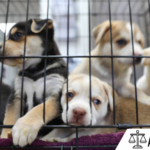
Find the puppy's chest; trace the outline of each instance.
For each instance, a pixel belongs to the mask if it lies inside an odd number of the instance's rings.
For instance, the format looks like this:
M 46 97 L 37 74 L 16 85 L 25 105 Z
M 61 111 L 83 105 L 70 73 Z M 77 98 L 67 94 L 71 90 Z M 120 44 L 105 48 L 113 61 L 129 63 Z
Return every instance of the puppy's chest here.
M 27 111 L 31 110 L 34 106 L 35 104 L 39 104 L 43 102 L 44 85 L 44 78 L 41 78 L 35 81 L 27 77 L 24 77 L 24 80 L 23 85 L 24 83 L 23 90 L 23 96 L 26 103 Z M 51 92 L 50 94 L 50 92 L 55 90 L 55 88 L 54 90 L 55 85 L 54 81 L 52 79 L 46 78 L 46 83 L 45 94 L 45 98 L 46 98 L 52 94 Z M 21 96 L 22 84 L 22 77 L 18 76 L 15 81 L 15 94 L 19 97 Z M 50 87 L 51 87 L 51 91 L 50 91 Z

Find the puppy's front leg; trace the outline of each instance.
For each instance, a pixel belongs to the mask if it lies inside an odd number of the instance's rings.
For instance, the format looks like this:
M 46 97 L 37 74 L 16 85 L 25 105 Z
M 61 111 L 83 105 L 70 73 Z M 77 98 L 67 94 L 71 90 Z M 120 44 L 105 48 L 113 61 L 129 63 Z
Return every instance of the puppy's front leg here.
M 127 98 L 131 98 L 135 99 L 135 86 L 133 84 L 129 83 L 126 84 L 121 87 L 120 87 L 116 90 L 119 95 L 124 97 Z M 144 93 L 144 92 L 137 88 L 137 97 L 138 101 L 144 104 L 149 105 L 150 105 L 150 97 Z
M 21 100 L 16 98 L 17 99 L 13 99 L 14 97 L 15 96 L 11 95 L 8 101 L 7 107 L 6 110 L 3 124 L 6 125 L 14 125 L 19 117 L 20 117 L 20 104 Z M 8 138 L 8 133 L 12 131 L 11 130 L 9 127 L 8 129 L 4 128 L 2 131 L 1 138 Z
M 18 145 L 22 147 L 28 144 L 31 144 L 35 139 L 36 138 L 39 131 L 42 126 L 43 124 L 44 126 L 43 115 L 43 108 L 44 104 L 43 103 L 35 107 L 24 116 L 18 120 L 13 128 L 12 133 L 13 137 L 13 141 L 14 145 Z M 45 123 L 47 123 L 59 115 L 59 104 L 56 99 L 55 97 L 50 97 L 45 103 Z

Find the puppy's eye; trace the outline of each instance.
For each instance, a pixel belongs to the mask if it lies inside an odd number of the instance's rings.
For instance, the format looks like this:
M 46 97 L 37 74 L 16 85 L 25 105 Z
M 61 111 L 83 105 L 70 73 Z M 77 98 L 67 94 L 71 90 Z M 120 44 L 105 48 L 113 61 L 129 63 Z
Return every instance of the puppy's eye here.
M 74 95 L 72 92 L 68 92 L 68 98 L 73 98 L 74 96 Z
M 121 39 L 115 42 L 120 46 L 123 46 L 127 44 L 127 41 L 123 39 Z
M 16 32 L 13 36 L 14 39 L 20 39 L 18 38 L 22 37 L 23 34 L 19 32 Z
M 94 104 L 98 105 L 102 102 L 100 100 L 96 99 L 94 99 L 93 102 Z

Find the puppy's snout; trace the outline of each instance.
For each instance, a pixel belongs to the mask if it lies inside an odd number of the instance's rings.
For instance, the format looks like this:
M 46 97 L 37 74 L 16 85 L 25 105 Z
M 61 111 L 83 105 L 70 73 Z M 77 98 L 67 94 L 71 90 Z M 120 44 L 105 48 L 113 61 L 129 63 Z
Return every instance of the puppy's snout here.
M 134 55 L 137 56 L 141 55 L 143 53 L 141 51 L 135 50 L 134 51 Z
M 73 114 L 74 118 L 79 119 L 84 117 L 86 113 L 87 112 L 83 109 L 84 108 L 78 107 L 73 110 Z

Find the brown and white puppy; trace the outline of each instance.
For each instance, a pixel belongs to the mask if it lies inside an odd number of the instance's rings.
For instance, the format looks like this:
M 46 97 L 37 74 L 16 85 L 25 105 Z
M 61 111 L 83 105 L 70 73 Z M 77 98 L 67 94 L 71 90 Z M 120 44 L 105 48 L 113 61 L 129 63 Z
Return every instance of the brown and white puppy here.
M 54 119 L 60 115 L 60 108 L 59 101 L 63 85 L 65 81 L 67 73 L 65 61 L 61 58 L 53 57 L 47 58 L 47 62 L 43 56 L 60 55 L 59 50 L 54 39 L 54 29 L 52 20 L 48 19 L 43 20 L 37 19 L 32 19 L 27 21 L 16 23 L 11 29 L 5 42 L 5 48 L 3 42 L 1 45 L 1 49 L 4 50 L 4 56 L 11 57 L 15 58 L 8 58 L 4 59 L 4 64 L 11 66 L 17 66 L 19 71 L 17 76 L 14 82 L 14 88 L 9 98 L 6 110 L 4 121 L 4 125 L 14 125 L 12 131 L 13 141 L 14 145 L 18 145 L 22 147 L 33 142 L 42 126 L 42 125 L 46 124 Z M 7 138 L 8 131 L 12 130 L 4 128 L 2 131 L 1 138 Z M 23 59 L 17 57 L 24 56 L 32 56 L 25 59 L 24 68 L 23 67 Z M 45 99 L 45 123 L 43 117 L 43 111 L 44 107 L 43 100 Z M 26 48 L 24 53 L 25 38 L 26 34 Z M 22 86 L 22 76 L 24 73 L 23 84 Z M 21 99 L 22 101 L 22 113 L 21 110 Z M 20 116 L 20 112 L 21 112 L 23 116 Z M 47 44 L 46 41 L 46 34 L 47 36 Z M 44 88 L 44 80 L 45 82 L 45 88 Z M 44 96 L 44 90 L 45 92 L 45 98 Z M 20 96 L 23 92 L 22 97 Z M 45 79 L 43 78 L 45 74 Z M 31 57 L 34 56 L 35 58 Z
M 130 83 L 131 73 L 132 75 L 133 58 L 114 57 L 116 58 L 113 58 L 114 74 L 114 84 L 115 90 L 119 96 L 136 99 L 135 98 L 135 89 L 134 85 Z M 129 22 L 119 21 L 112 21 L 111 25 L 112 27 L 112 37 L 113 55 L 118 56 L 131 56 L 133 55 L 132 44 L 131 29 L 130 24 Z M 111 48 L 110 39 L 111 41 L 110 32 L 110 25 L 109 21 L 106 21 L 101 24 L 95 27 L 93 31 L 93 34 L 96 42 L 96 46 L 94 50 L 92 50 L 91 55 L 94 56 L 111 56 Z M 101 57 L 93 57 L 95 58 L 91 58 L 91 73 L 103 81 L 109 83 L 107 84 L 112 85 L 112 72 L 111 68 L 112 66 L 111 62 L 111 58 Z M 134 55 L 136 56 L 140 56 L 142 55 L 142 51 L 144 44 L 144 40 L 143 35 L 137 24 L 133 23 L 132 28 L 133 28 L 134 46 Z M 84 58 L 82 62 L 76 67 L 72 73 L 72 74 L 76 74 L 81 73 L 89 74 L 89 58 Z M 144 92 L 139 89 L 137 89 L 138 101 L 143 103 L 146 104 L 150 105 L 150 97 L 144 93 Z M 139 64 L 141 60 L 141 58 L 135 58 L 135 64 Z
M 90 106 L 89 85 L 90 87 L 89 80 L 89 76 L 84 74 L 79 74 L 77 75 L 69 75 L 68 92 L 68 112 L 66 115 L 67 103 L 67 91 L 66 84 L 64 85 L 61 99 L 61 103 L 63 111 L 62 114 L 62 118 L 65 124 L 76 126 L 98 126 L 113 125 L 113 104 L 112 89 L 107 83 L 100 81 L 97 77 L 91 76 L 91 108 Z M 129 123 L 136 124 L 136 104 L 134 99 L 128 99 L 122 98 L 118 98 L 116 93 L 115 106 L 115 113 L 116 124 L 121 123 Z M 46 141 L 55 142 L 68 142 L 72 140 L 72 139 L 76 137 L 75 129 L 66 129 L 55 129 L 47 135 L 40 140 Z M 121 130 L 114 128 L 78 128 L 78 137 L 89 135 L 88 136 L 99 134 L 119 132 Z M 150 106 L 138 102 L 139 124 L 150 124 Z M 68 122 L 66 121 L 68 117 Z
M 148 95 L 150 96 L 150 58 L 143 58 L 142 61 L 142 65 L 146 66 L 144 68 L 144 73 L 142 77 L 137 81 L 137 87 L 143 91 Z M 143 56 L 150 56 L 150 48 L 148 48 L 143 51 Z
M 62 93 L 61 101 L 61 105 L 63 110 L 62 114 L 62 118 L 65 124 L 67 124 L 67 119 L 69 125 L 81 126 L 98 125 L 109 125 L 113 124 L 113 105 L 112 88 L 108 84 L 101 81 L 97 78 L 93 76 L 91 78 L 91 108 L 90 105 L 90 94 L 89 89 L 90 85 L 89 80 L 89 76 L 84 74 L 80 74 L 76 75 L 71 75 L 69 76 L 68 89 L 68 110 L 66 114 L 67 104 L 67 91 L 66 84 L 64 85 Z M 51 133 L 42 138 L 42 140 L 49 141 L 53 141 L 54 138 L 56 142 L 57 141 L 66 142 L 71 140 L 71 139 L 75 138 L 75 134 L 74 129 L 54 129 Z M 93 129 L 88 128 L 79 130 L 79 137 L 87 135 L 93 135 L 99 133 L 108 133 L 112 132 L 112 129 Z

